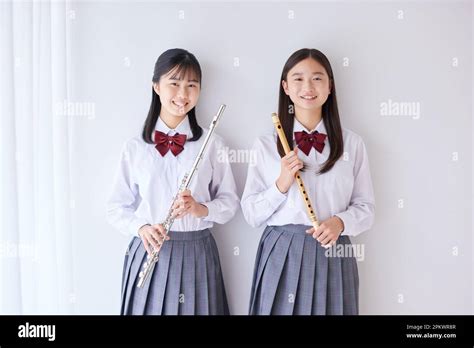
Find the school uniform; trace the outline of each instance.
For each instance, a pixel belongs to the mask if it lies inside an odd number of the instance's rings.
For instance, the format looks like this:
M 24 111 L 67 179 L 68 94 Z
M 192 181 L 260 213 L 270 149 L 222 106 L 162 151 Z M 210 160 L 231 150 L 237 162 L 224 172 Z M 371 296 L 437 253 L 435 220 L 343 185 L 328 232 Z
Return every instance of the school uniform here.
M 189 188 L 194 199 L 208 207 L 207 217 L 197 218 L 189 214 L 181 218 L 175 219 L 169 234 L 170 240 L 165 241 L 160 250 L 158 262 L 142 288 L 137 288 L 138 276 L 147 255 L 137 231 L 144 225 L 160 223 L 164 221 L 184 176 L 191 168 L 208 130 L 204 128 L 202 137 L 197 141 L 185 141 L 177 155 L 172 151 L 180 146 L 175 143 L 171 144 L 169 150 L 157 140 L 169 136 L 170 144 L 183 135 L 189 139 L 193 136 L 187 116 L 175 129 L 171 129 L 158 117 L 153 138 L 156 144 L 148 144 L 139 135 L 126 142 L 122 151 L 119 168 L 107 207 L 108 221 L 119 230 L 133 237 L 125 255 L 122 280 L 122 297 L 121 314 L 143 315 L 152 314 L 229 314 L 228 306 L 217 247 L 210 230 L 215 223 L 224 224 L 233 217 L 239 205 L 239 200 L 234 179 L 229 162 L 223 159 L 225 146 L 222 138 L 215 134 L 211 138 L 198 169 L 195 173 Z
M 244 217 L 249 224 L 254 227 L 266 226 L 260 241 L 255 262 L 250 304 L 250 314 L 280 314 L 284 315 L 301 314 L 358 314 L 359 309 L 358 296 L 359 280 L 356 260 L 354 256 L 328 257 L 325 253 L 326 249 L 313 237 L 304 232 L 312 226 L 297 185 L 293 184 L 287 193 L 281 193 L 275 183 L 280 173 L 281 159 L 276 146 L 277 132 L 257 138 L 253 148 L 256 153 L 256 165 L 249 166 L 247 179 L 241 202 Z M 315 175 L 330 155 L 330 146 L 327 137 L 319 144 L 320 153 L 314 145 L 306 155 L 301 149 L 297 155 L 306 165 L 305 171 L 300 172 L 310 199 L 320 222 L 336 215 L 343 220 L 345 228 L 335 244 L 351 244 L 350 236 L 355 236 L 369 229 L 373 225 L 375 203 L 366 149 L 361 137 L 349 130 L 343 128 L 344 155 L 338 160 L 330 171 L 320 175 Z M 327 133 L 322 119 L 314 130 L 308 130 L 295 118 L 293 131 L 301 135 L 304 130 L 308 135 L 315 131 L 321 134 Z M 297 145 L 294 137 L 293 144 Z

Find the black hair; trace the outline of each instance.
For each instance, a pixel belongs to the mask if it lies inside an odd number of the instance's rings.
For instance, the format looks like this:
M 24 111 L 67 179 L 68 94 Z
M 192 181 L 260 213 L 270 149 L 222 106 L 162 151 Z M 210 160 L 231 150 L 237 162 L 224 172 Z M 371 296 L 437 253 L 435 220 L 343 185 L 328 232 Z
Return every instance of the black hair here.
M 322 107 L 322 118 L 328 134 L 328 139 L 330 146 L 330 155 L 318 174 L 324 173 L 330 170 L 343 153 L 343 140 L 342 129 L 337 104 L 336 91 L 333 72 L 329 60 L 320 50 L 304 48 L 295 52 L 290 56 L 285 64 L 282 72 L 280 81 L 278 113 L 282 127 L 286 136 L 289 141 L 293 138 L 294 113 L 290 113 L 290 106 L 293 111 L 295 107 L 289 96 L 286 94 L 282 85 L 282 81 L 287 81 L 287 76 L 289 72 L 293 67 L 304 59 L 311 58 L 320 63 L 324 68 L 329 76 L 330 92 L 328 98 Z M 277 148 L 281 158 L 285 155 L 283 147 L 278 138 L 277 143 Z
M 196 76 L 199 83 L 201 83 L 202 74 L 200 64 L 193 54 L 183 49 L 175 48 L 166 51 L 159 56 L 155 64 L 152 82 L 157 83 L 163 75 L 165 75 L 174 69 L 177 69 L 172 77 L 180 76 L 184 76 L 188 71 L 192 71 Z M 142 133 L 142 137 L 146 143 L 154 144 L 152 136 L 161 110 L 162 103 L 159 96 L 152 86 L 152 99 L 147 118 L 146 118 Z M 196 118 L 195 106 L 187 113 L 193 137 L 186 141 L 197 141 L 202 136 L 203 130 L 199 125 Z

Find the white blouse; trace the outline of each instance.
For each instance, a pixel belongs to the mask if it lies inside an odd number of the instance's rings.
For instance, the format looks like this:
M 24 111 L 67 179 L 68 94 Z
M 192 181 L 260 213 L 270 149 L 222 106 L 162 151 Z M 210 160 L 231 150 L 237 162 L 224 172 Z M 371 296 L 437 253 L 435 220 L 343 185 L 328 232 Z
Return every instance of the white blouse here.
M 160 223 L 164 221 L 184 176 L 192 167 L 195 158 L 201 147 L 208 129 L 203 129 L 203 134 L 199 140 L 191 142 L 187 141 L 184 145 L 184 150 L 176 157 L 169 151 L 162 157 L 153 144 L 147 144 L 140 135 L 125 142 L 121 155 L 120 163 L 107 205 L 107 221 L 124 234 L 138 236 L 138 230 L 142 225 Z M 226 157 L 225 145 L 221 137 L 214 133 L 209 142 L 203 157 L 189 187 L 192 195 L 196 201 L 207 206 L 209 215 L 200 219 L 189 214 L 179 219 L 175 219 L 171 231 L 191 231 L 200 230 L 212 227 L 214 223 L 222 224 L 228 222 L 235 214 L 239 206 L 239 200 L 233 175 L 230 164 Z M 155 129 L 169 135 L 173 135 L 177 133 L 186 134 L 189 140 L 192 136 L 188 116 L 174 129 L 170 129 L 159 117 Z
M 367 153 L 363 140 L 360 136 L 349 130 L 343 128 L 344 153 L 330 171 L 318 176 L 316 173 L 327 159 L 330 153 L 330 145 L 327 137 L 321 154 L 313 147 L 307 157 L 300 149 L 298 156 L 308 168 L 301 175 L 319 221 L 321 222 L 335 215 L 342 219 L 345 227 L 341 235 L 349 235 L 354 236 L 371 228 L 374 220 L 375 203 Z M 263 225 L 281 226 L 287 224 L 297 224 L 312 225 L 307 213 L 306 208 L 296 183 L 294 183 L 286 194 L 280 192 L 275 183 L 280 173 L 281 161 L 276 144 L 278 134 L 275 133 L 259 137 L 254 144 L 253 149 L 256 153 L 256 166 L 249 166 L 246 184 L 241 202 L 244 217 L 251 226 L 256 227 Z M 293 132 L 307 130 L 295 117 Z M 321 133 L 327 134 L 323 120 L 314 129 Z

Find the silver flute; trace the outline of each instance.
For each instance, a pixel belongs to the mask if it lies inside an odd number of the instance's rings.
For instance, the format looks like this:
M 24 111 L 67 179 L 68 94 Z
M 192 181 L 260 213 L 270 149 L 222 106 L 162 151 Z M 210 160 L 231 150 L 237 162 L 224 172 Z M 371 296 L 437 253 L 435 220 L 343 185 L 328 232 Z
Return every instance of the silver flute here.
M 214 117 L 201 147 L 190 171 L 184 175 L 177 194 L 175 196 L 172 202 L 166 218 L 162 225 L 165 230 L 165 234 L 167 236 L 175 219 L 173 215 L 173 206 L 178 199 L 181 192 L 189 188 L 192 179 L 200 164 L 209 141 L 226 106 L 223 103 Z M 153 249 L 152 253 L 147 255 L 147 261 L 143 265 L 143 269 L 139 274 L 139 279 L 137 287 L 142 288 L 147 279 L 153 272 L 155 265 L 159 258 L 159 252 L 164 242 L 164 238 L 163 241 L 160 245 L 159 249 Z

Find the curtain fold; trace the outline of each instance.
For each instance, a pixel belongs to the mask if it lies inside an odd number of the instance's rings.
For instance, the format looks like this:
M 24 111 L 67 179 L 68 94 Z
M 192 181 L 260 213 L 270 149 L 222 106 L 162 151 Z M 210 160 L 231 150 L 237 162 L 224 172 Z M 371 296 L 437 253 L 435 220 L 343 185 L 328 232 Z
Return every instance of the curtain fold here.
M 74 287 L 72 249 L 73 229 L 71 223 L 70 119 L 61 107 L 68 98 L 68 3 L 63 1 L 23 1 L 1 3 L 1 38 L 0 47 L 1 91 L 1 189 L 0 218 L 1 225 L 0 314 L 65 314 L 74 312 Z

